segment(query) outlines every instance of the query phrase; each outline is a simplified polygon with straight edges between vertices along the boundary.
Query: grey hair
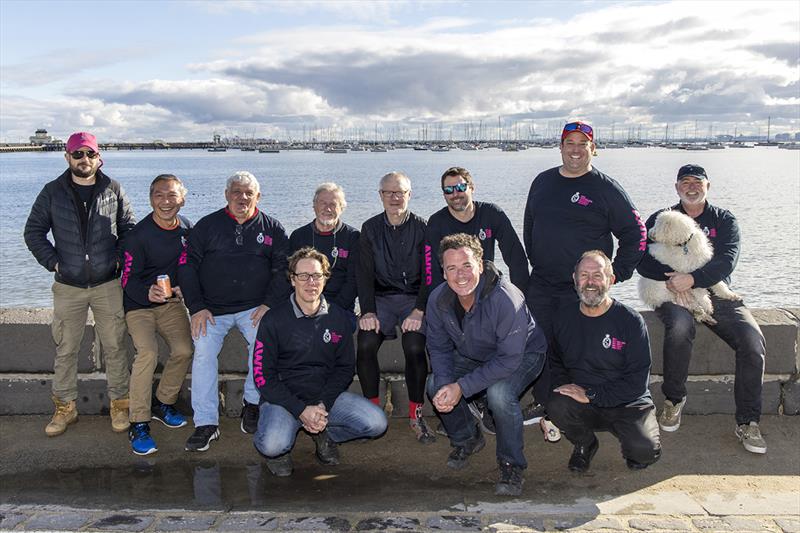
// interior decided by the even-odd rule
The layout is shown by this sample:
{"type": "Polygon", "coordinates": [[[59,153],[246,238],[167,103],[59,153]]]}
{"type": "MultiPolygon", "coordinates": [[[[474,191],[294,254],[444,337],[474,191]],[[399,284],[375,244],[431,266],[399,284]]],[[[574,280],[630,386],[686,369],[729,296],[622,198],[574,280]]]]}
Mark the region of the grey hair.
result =
{"type": "Polygon", "coordinates": [[[315,203],[320,193],[325,192],[331,192],[338,195],[342,210],[346,209],[347,204],[344,191],[339,185],[333,182],[322,182],[316,189],[314,194],[313,201],[315,203]]]}
{"type": "Polygon", "coordinates": [[[578,269],[583,260],[590,257],[596,258],[603,266],[603,271],[608,277],[613,276],[613,263],[603,251],[596,249],[584,252],[576,263],[574,269],[574,273],[577,274],[578,269]]]}
{"type": "Polygon", "coordinates": [[[256,193],[260,193],[260,186],[258,181],[254,175],[247,171],[237,171],[228,178],[226,182],[226,186],[225,190],[229,191],[234,183],[241,183],[245,185],[252,185],[254,188],[256,193]]]}
{"type": "Polygon", "coordinates": [[[409,177],[405,173],[398,171],[393,171],[384,175],[380,180],[379,185],[382,190],[383,186],[388,180],[392,179],[405,180],[408,190],[411,190],[411,181],[409,177]]]}

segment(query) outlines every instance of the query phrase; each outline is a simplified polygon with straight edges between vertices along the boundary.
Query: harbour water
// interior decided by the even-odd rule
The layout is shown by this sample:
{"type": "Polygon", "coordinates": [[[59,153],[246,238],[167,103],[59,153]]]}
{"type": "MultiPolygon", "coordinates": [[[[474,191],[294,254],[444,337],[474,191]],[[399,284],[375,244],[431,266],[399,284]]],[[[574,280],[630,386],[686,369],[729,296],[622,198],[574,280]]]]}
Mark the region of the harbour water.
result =
{"type": "MultiPolygon", "coordinates": [[[[223,192],[226,177],[238,169],[254,172],[263,187],[260,208],[279,219],[289,232],[313,219],[311,200],[317,183],[334,180],[346,189],[348,206],[342,219],[356,227],[382,209],[377,191],[379,177],[390,170],[402,170],[412,178],[411,210],[425,218],[444,206],[439,177],[446,168],[456,165],[470,169],[476,181],[475,199],[497,203],[505,210],[520,235],[526,198],[532,179],[541,171],[560,164],[559,150],[532,148],[518,153],[496,150],[435,152],[406,150],[330,154],[314,151],[287,151],[265,154],[232,150],[218,153],[184,150],[150,151],[110,151],[103,154],[105,172],[122,183],[132,202],[138,220],[149,213],[148,190],[150,181],[159,173],[174,173],[186,182],[189,192],[183,213],[194,221],[225,204],[223,192]]],[[[674,186],[676,169],[689,161],[705,166],[711,180],[710,201],[732,211],[739,221],[743,242],[739,263],[733,277],[733,287],[751,307],[800,307],[800,152],[767,147],[749,150],[721,150],[694,152],[656,148],[632,148],[602,151],[594,162],[596,167],[621,183],[645,218],[659,208],[676,203],[674,186]]],[[[24,244],[22,233],[31,206],[42,187],[66,168],[62,153],[17,153],[0,155],[0,307],[50,306],[52,277],[34,259],[24,244]]],[[[641,310],[635,278],[613,288],[613,296],[641,310]]]]}

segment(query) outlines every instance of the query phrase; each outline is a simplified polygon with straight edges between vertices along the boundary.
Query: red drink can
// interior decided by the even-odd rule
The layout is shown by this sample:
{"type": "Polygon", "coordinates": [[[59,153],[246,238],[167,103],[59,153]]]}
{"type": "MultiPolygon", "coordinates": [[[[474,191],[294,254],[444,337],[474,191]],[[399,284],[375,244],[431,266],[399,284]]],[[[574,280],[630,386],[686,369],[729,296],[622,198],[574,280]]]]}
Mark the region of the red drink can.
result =
{"type": "Polygon", "coordinates": [[[167,296],[165,297],[171,298],[173,294],[170,279],[168,275],[159,275],[156,281],[157,285],[162,288],[167,296]]]}

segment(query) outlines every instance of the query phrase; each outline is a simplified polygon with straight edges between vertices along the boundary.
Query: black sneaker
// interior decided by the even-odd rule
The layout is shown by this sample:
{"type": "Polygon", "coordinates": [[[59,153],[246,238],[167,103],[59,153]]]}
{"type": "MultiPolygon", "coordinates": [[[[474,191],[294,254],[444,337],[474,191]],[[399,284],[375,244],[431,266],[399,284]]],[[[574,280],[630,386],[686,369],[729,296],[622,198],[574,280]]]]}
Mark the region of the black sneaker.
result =
{"type": "Polygon", "coordinates": [[[524,482],[523,471],[521,467],[504,462],[498,462],[500,474],[500,478],[498,482],[495,486],[495,495],[514,496],[519,496],[522,491],[522,486],[524,482]]]}
{"type": "Polygon", "coordinates": [[[522,409],[523,423],[526,426],[533,425],[540,422],[540,420],[546,416],[546,410],[544,406],[534,401],[532,402],[522,409]]]}
{"type": "Polygon", "coordinates": [[[290,451],[280,456],[272,458],[266,457],[266,463],[268,468],[271,473],[277,477],[286,477],[291,475],[293,471],[293,464],[291,458],[290,451]]]}
{"type": "Polygon", "coordinates": [[[458,470],[464,468],[468,461],[469,456],[478,452],[484,448],[485,444],[485,440],[479,429],[479,433],[478,437],[469,442],[464,446],[454,446],[447,460],[447,466],[453,469],[458,470]]]}
{"type": "Polygon", "coordinates": [[[241,413],[241,420],[240,427],[242,432],[249,434],[253,434],[256,432],[258,425],[260,411],[258,405],[249,403],[243,399],[243,405],[241,413]]]}
{"type": "Polygon", "coordinates": [[[327,430],[323,430],[322,432],[311,435],[315,443],[316,449],[315,454],[319,462],[323,465],[331,466],[339,464],[339,452],[337,443],[330,438],[327,430]]]}
{"type": "Polygon", "coordinates": [[[220,435],[220,433],[217,425],[205,425],[201,426],[198,426],[188,440],[185,446],[185,451],[205,451],[209,449],[211,442],[218,439],[220,435]]]}
{"type": "Polygon", "coordinates": [[[496,435],[496,430],[493,418],[485,397],[483,397],[467,403],[468,407],[471,413],[478,423],[481,429],[485,432],[492,435],[496,435]]]}
{"type": "Polygon", "coordinates": [[[584,473],[589,469],[592,458],[596,453],[599,447],[599,442],[596,437],[595,437],[592,443],[586,446],[580,445],[575,445],[571,456],[568,465],[569,470],[580,473],[584,473]]]}

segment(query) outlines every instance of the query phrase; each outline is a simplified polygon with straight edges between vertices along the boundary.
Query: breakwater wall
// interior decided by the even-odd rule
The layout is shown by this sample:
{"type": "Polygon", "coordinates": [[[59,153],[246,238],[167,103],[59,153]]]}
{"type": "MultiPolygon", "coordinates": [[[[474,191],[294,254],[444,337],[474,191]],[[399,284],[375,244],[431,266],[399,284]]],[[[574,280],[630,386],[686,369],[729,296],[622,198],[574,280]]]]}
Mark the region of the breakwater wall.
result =
{"type": "MultiPolygon", "coordinates": [[[[0,415],[52,414],[50,395],[55,348],[50,329],[52,309],[16,309],[0,309],[0,415]]],[[[751,310],[766,338],[767,350],[762,401],[764,414],[800,415],[800,308],[751,310]]],[[[733,414],[735,410],[733,395],[734,353],[728,346],[704,326],[698,326],[688,385],[688,399],[685,410],[686,414],[733,414]]],[[[85,414],[103,414],[109,411],[101,346],[95,340],[92,318],[90,314],[80,351],[78,364],[79,382],[78,411],[85,414]]],[[[246,346],[239,330],[232,330],[226,339],[219,358],[221,408],[227,416],[238,416],[240,412],[242,391],[247,368],[246,346]]],[[[399,341],[386,341],[380,350],[379,358],[382,375],[380,395],[384,406],[393,416],[407,416],[408,395],[403,377],[404,359],[399,341]]],[[[653,359],[651,374],[651,391],[658,406],[662,403],[661,385],[663,327],[653,312],[642,312],[649,329],[653,359]]],[[[182,390],[178,407],[189,414],[191,378],[189,374],[182,390]]],[[[168,353],[168,347],[160,341],[160,356],[162,364],[168,353]]],[[[351,386],[351,391],[361,393],[357,377],[351,386]]],[[[135,353],[132,344],[128,338],[130,357],[135,353]]],[[[429,403],[425,407],[426,414],[432,414],[429,403]]]]}

